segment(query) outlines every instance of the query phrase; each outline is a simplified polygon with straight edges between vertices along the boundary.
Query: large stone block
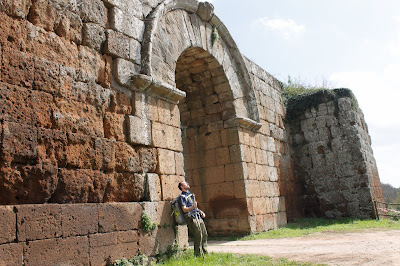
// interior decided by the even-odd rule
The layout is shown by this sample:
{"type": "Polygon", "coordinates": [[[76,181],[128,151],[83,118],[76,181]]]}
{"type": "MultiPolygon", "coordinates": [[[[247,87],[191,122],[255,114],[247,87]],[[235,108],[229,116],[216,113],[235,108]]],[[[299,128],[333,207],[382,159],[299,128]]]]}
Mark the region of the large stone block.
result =
{"type": "Polygon", "coordinates": [[[106,58],[97,51],[89,47],[85,46],[79,46],[79,52],[78,56],[79,64],[79,70],[86,74],[89,78],[94,80],[97,82],[105,85],[110,84],[110,80],[106,80],[111,76],[111,73],[106,71],[111,71],[111,68],[107,68],[106,58]]]}
{"type": "Polygon", "coordinates": [[[10,244],[6,244],[0,245],[0,265],[15,265],[15,266],[19,265],[23,265],[23,256],[24,258],[23,251],[23,243],[14,243],[10,244]]]}
{"type": "Polygon", "coordinates": [[[151,123],[149,119],[137,117],[138,116],[129,116],[128,121],[128,142],[132,144],[151,145],[152,143],[151,123]]]}
{"type": "Polygon", "coordinates": [[[126,136],[125,134],[126,130],[125,115],[107,112],[104,117],[104,133],[105,137],[110,139],[114,139],[118,141],[124,141],[126,140],[126,136]]]}
{"type": "Polygon", "coordinates": [[[94,147],[94,140],[90,137],[84,134],[70,133],[68,136],[68,144],[65,148],[66,160],[67,166],[78,168],[83,168],[88,169],[94,167],[95,150],[94,147]]]}
{"type": "Polygon", "coordinates": [[[108,19],[108,10],[105,6],[102,0],[90,0],[88,1],[84,1],[79,7],[80,16],[84,22],[91,22],[99,24],[105,27],[106,24],[108,19]]]}
{"type": "Polygon", "coordinates": [[[140,71],[140,66],[129,61],[121,58],[117,58],[114,60],[115,72],[115,77],[117,82],[121,85],[127,87],[131,85],[132,76],[139,73],[140,71]]]}
{"type": "Polygon", "coordinates": [[[38,155],[37,154],[37,128],[26,125],[17,124],[16,123],[7,122],[3,124],[3,140],[2,144],[1,155],[2,159],[8,162],[18,162],[23,163],[30,160],[36,160],[38,155]]]}
{"type": "Polygon", "coordinates": [[[140,228],[141,217],[142,213],[142,208],[139,203],[132,203],[105,203],[99,205],[99,232],[103,233],[108,232],[123,231],[132,230],[136,230],[140,228]]]}
{"type": "Polygon", "coordinates": [[[65,204],[61,205],[62,227],[62,236],[65,237],[86,235],[93,234],[98,232],[98,209],[97,204],[65,204]]]}
{"type": "Polygon", "coordinates": [[[225,181],[225,166],[223,165],[217,165],[219,166],[207,167],[205,171],[206,180],[205,184],[214,184],[221,183],[225,181]]]}
{"type": "Polygon", "coordinates": [[[139,147],[136,149],[138,156],[139,154],[139,165],[138,165],[140,174],[141,173],[151,173],[156,172],[156,168],[158,160],[157,153],[157,149],[153,148],[145,147],[139,147]]]}
{"type": "Polygon", "coordinates": [[[175,154],[175,152],[173,151],[168,150],[164,149],[158,149],[158,161],[157,172],[158,174],[175,175],[176,173],[175,154]]]}
{"type": "Polygon", "coordinates": [[[89,235],[89,241],[90,265],[108,265],[112,262],[119,260],[124,257],[127,258],[131,258],[135,257],[138,253],[139,249],[137,244],[138,242],[138,236],[137,231],[129,230],[130,231],[117,232],[101,234],[89,235]]]}
{"type": "Polygon", "coordinates": [[[144,174],[124,173],[115,173],[114,176],[107,185],[106,192],[104,197],[104,201],[109,202],[136,202],[145,200],[147,187],[146,186],[147,183],[144,174]]]}
{"type": "Polygon", "coordinates": [[[185,180],[184,176],[168,175],[161,175],[160,177],[161,181],[162,195],[162,200],[165,201],[170,201],[177,197],[181,192],[177,187],[180,182],[185,181],[185,180]]]}
{"type": "Polygon", "coordinates": [[[125,34],[141,42],[143,38],[144,27],[144,22],[139,19],[141,11],[137,8],[142,6],[138,2],[134,7],[130,0],[124,5],[131,5],[132,8],[128,8],[131,10],[126,10],[115,7],[110,9],[110,26],[115,30],[125,34]]]}
{"type": "Polygon", "coordinates": [[[118,171],[135,172],[139,172],[140,168],[140,161],[139,156],[135,149],[127,143],[125,142],[116,142],[115,146],[116,166],[116,170],[118,171]]]}
{"type": "Polygon", "coordinates": [[[56,203],[96,203],[103,202],[103,199],[107,185],[110,181],[112,177],[112,174],[105,174],[99,171],[81,169],[76,170],[60,169],[59,172],[59,176],[58,185],[50,201],[56,203]]]}
{"type": "Polygon", "coordinates": [[[229,164],[226,164],[225,167],[225,179],[226,181],[230,181],[243,180],[244,179],[243,164],[244,163],[233,163],[229,164]]]}
{"type": "Polygon", "coordinates": [[[52,196],[57,186],[58,181],[57,178],[57,167],[50,164],[39,164],[34,166],[28,165],[23,165],[17,166],[12,169],[4,166],[1,171],[4,175],[4,181],[0,187],[2,196],[0,197],[3,204],[13,204],[36,203],[46,203],[52,196]]]}
{"type": "Polygon", "coordinates": [[[70,265],[74,264],[79,265],[89,265],[89,247],[88,238],[86,237],[78,237],[62,238],[50,239],[26,242],[24,245],[24,253],[23,260],[25,265],[70,265]]]}
{"type": "Polygon", "coordinates": [[[25,19],[29,13],[29,9],[31,5],[31,0],[4,0],[0,6],[0,11],[2,11],[11,16],[14,16],[25,19]]]}
{"type": "Polygon", "coordinates": [[[35,112],[32,109],[31,99],[31,95],[28,90],[20,87],[9,85],[4,84],[6,83],[0,83],[0,93],[4,96],[0,101],[0,112],[1,110],[0,118],[5,121],[15,122],[34,125],[37,121],[37,118],[31,115],[35,112]]]}
{"type": "Polygon", "coordinates": [[[83,45],[85,45],[98,51],[101,51],[103,45],[106,39],[105,29],[100,25],[99,24],[91,23],[85,23],[83,26],[83,45]]]}
{"type": "MultiPolygon", "coordinates": [[[[13,210],[13,206],[0,206],[0,246],[1,248],[1,244],[14,242],[16,238],[16,215],[13,210]]],[[[0,263],[1,265],[1,260],[0,263]]]]}
{"type": "Polygon", "coordinates": [[[65,99],[56,98],[55,101],[58,108],[53,112],[53,117],[52,117],[55,129],[71,132],[81,133],[87,135],[101,137],[105,136],[104,135],[103,117],[101,113],[95,106],[85,103],[78,102],[74,101],[69,101],[65,99]]]}
{"type": "Polygon", "coordinates": [[[60,65],[56,63],[45,60],[38,58],[34,58],[34,73],[33,88],[39,90],[47,92],[51,94],[57,94],[60,89],[60,81],[59,83],[60,75],[60,65]]]}
{"type": "Polygon", "coordinates": [[[156,201],[161,201],[162,197],[162,194],[161,183],[159,175],[155,174],[146,174],[147,178],[147,182],[148,186],[147,192],[146,199],[153,202],[156,201]]]}
{"type": "Polygon", "coordinates": [[[62,233],[62,226],[61,209],[61,205],[55,204],[50,204],[46,205],[20,205],[15,207],[17,210],[17,228],[18,226],[17,236],[19,241],[27,241],[51,238],[60,237],[62,233]]]}
{"type": "Polygon", "coordinates": [[[115,168],[115,142],[114,140],[110,140],[103,138],[99,138],[95,140],[95,164],[96,168],[94,169],[104,170],[102,171],[108,172],[113,171],[115,168]]]}
{"type": "Polygon", "coordinates": [[[53,97],[51,94],[45,92],[39,91],[32,91],[29,101],[32,109],[31,110],[32,123],[39,127],[51,128],[53,124],[52,123],[52,113],[56,108],[53,97]]]}
{"type": "Polygon", "coordinates": [[[104,47],[104,51],[105,53],[114,57],[118,57],[122,58],[129,59],[130,51],[130,38],[116,31],[112,30],[106,30],[106,36],[107,38],[104,47]]]}

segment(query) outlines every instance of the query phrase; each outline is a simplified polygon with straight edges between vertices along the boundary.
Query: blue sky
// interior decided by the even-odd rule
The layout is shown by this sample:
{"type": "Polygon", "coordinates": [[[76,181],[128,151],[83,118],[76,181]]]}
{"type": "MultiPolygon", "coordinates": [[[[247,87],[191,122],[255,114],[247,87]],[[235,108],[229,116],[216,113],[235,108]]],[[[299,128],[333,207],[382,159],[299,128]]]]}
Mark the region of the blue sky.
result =
{"type": "Polygon", "coordinates": [[[394,0],[245,0],[212,0],[217,15],[226,25],[242,53],[281,81],[286,81],[289,74],[293,79],[312,84],[320,83],[324,80],[335,87],[345,87],[351,89],[357,97],[360,106],[364,113],[372,140],[372,145],[380,176],[382,182],[400,188],[400,175],[399,171],[400,159],[400,113],[398,109],[400,105],[400,0],[394,0]]]}

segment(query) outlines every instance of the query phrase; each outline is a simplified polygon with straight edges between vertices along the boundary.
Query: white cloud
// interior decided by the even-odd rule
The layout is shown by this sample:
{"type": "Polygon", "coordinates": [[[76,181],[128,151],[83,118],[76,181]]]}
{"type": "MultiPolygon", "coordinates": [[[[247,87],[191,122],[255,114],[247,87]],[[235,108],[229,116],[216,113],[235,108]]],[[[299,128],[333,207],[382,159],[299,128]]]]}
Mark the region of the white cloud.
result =
{"type": "Polygon", "coordinates": [[[305,26],[300,24],[297,24],[294,20],[290,19],[271,19],[267,17],[256,19],[254,23],[261,26],[267,30],[276,31],[283,35],[284,38],[289,40],[294,38],[297,37],[304,32],[305,32],[305,26]]]}

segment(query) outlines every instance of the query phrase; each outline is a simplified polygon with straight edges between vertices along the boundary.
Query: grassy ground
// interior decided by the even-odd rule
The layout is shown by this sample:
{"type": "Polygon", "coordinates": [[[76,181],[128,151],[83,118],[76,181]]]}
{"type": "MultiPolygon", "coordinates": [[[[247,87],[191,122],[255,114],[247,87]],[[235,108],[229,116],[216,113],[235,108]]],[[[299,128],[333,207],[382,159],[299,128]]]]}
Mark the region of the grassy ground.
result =
{"type": "Polygon", "coordinates": [[[301,263],[297,262],[289,261],[285,259],[273,259],[269,257],[265,256],[247,255],[239,255],[224,253],[212,253],[205,255],[205,258],[199,257],[193,257],[193,250],[187,250],[169,259],[165,260],[160,263],[156,264],[157,265],[184,266],[188,265],[192,266],[201,265],[252,265],[271,265],[282,266],[286,265],[290,266],[299,265],[316,265],[309,263],[301,263]]]}
{"type": "MultiPolygon", "coordinates": [[[[389,220],[363,220],[346,218],[333,220],[314,218],[306,218],[298,220],[278,229],[249,235],[244,237],[226,237],[212,238],[212,240],[249,240],[275,238],[295,237],[311,235],[316,233],[325,232],[356,232],[373,229],[382,230],[400,230],[400,222],[389,220]]],[[[193,256],[193,250],[190,249],[163,260],[155,265],[172,265],[176,266],[183,265],[257,265],[315,265],[317,264],[295,262],[284,259],[273,259],[269,257],[252,255],[240,255],[217,253],[211,253],[205,256],[204,260],[200,257],[198,258],[193,256]]]]}
{"type": "Polygon", "coordinates": [[[273,238],[296,237],[311,235],[315,233],[331,231],[332,232],[355,232],[370,229],[391,230],[400,229],[400,222],[387,219],[388,220],[363,220],[347,218],[331,220],[319,218],[311,219],[307,218],[296,221],[278,229],[254,234],[239,238],[236,240],[247,240],[264,239],[273,238]]]}

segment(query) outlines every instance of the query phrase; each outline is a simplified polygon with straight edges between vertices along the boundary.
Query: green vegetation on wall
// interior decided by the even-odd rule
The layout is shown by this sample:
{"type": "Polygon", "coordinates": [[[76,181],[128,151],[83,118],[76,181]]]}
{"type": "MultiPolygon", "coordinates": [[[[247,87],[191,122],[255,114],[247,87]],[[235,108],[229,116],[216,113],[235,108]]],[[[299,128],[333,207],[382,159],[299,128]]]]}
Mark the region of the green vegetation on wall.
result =
{"type": "Polygon", "coordinates": [[[331,89],[327,83],[323,83],[322,85],[318,85],[314,86],[305,84],[301,82],[294,81],[289,77],[287,83],[281,83],[284,104],[285,104],[287,112],[286,115],[286,120],[289,122],[303,114],[307,110],[313,108],[317,108],[319,104],[340,99],[338,98],[348,97],[352,99],[354,109],[359,107],[356,99],[354,95],[350,89],[343,88],[331,89]]]}

